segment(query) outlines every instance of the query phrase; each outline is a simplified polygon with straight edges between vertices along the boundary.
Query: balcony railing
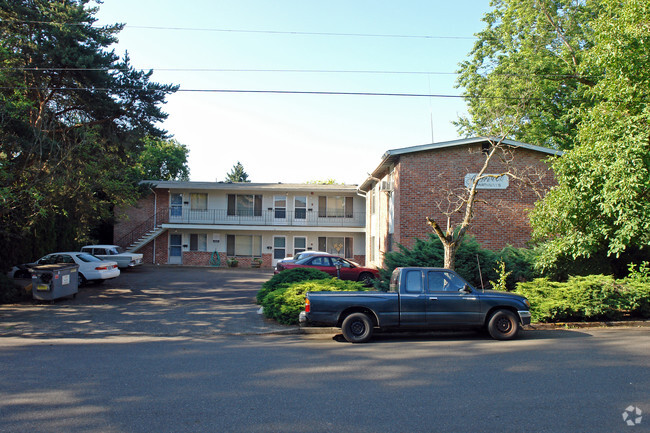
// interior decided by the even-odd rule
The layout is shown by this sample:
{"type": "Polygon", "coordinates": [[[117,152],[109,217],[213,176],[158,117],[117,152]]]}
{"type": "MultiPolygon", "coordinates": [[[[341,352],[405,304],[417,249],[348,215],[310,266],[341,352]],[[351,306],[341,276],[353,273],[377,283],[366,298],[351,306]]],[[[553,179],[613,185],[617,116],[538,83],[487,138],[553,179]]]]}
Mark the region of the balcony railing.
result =
{"type": "Polygon", "coordinates": [[[320,227],[365,227],[365,212],[318,211],[304,210],[290,211],[278,209],[239,212],[235,212],[224,209],[190,210],[191,209],[170,208],[168,222],[172,224],[240,225],[263,226],[297,226],[320,227]]]}

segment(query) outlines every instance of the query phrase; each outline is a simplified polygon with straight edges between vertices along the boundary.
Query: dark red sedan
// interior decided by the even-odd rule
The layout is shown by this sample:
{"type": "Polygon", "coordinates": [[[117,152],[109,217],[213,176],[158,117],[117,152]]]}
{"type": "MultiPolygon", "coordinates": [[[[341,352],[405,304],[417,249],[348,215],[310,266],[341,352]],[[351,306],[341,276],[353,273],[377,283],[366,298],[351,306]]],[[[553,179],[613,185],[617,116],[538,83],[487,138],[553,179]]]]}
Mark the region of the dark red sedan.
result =
{"type": "Polygon", "coordinates": [[[285,263],[281,262],[276,265],[275,273],[277,274],[283,270],[304,267],[317,269],[344,280],[360,281],[367,285],[371,285],[373,280],[379,278],[379,274],[376,269],[363,267],[346,259],[329,255],[313,255],[292,263],[285,263]]]}

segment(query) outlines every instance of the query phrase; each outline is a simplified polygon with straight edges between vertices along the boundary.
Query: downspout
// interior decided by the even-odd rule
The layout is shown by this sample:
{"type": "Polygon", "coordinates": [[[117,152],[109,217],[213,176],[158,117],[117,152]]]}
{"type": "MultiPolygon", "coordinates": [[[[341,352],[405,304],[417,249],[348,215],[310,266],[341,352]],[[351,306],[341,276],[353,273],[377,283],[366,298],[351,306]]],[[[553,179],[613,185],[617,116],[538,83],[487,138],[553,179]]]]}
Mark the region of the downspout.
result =
{"type": "MultiPolygon", "coordinates": [[[[157,225],[157,194],[156,194],[154,189],[150,188],[154,195],[154,213],[153,217],[154,221],[154,230],[156,229],[157,225]]],[[[158,237],[154,237],[153,242],[152,264],[156,264],[156,238],[158,237]]]]}

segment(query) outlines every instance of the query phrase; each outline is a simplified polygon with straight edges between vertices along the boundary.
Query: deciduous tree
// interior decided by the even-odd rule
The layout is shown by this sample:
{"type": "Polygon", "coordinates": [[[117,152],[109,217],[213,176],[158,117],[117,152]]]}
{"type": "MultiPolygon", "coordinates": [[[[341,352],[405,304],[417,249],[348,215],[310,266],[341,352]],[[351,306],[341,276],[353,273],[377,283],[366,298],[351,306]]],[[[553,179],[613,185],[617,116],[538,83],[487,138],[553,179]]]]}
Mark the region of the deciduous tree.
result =
{"type": "Polygon", "coordinates": [[[603,76],[596,85],[588,89],[585,96],[594,102],[593,106],[577,105],[573,112],[581,121],[577,136],[578,144],[554,165],[558,184],[537,207],[532,219],[537,239],[545,241],[542,248],[544,266],[550,266],[560,257],[587,257],[602,250],[613,257],[633,249],[647,250],[650,244],[650,70],[647,66],[650,58],[650,3],[636,0],[602,0],[598,17],[590,24],[595,31],[594,45],[585,56],[583,70],[596,71],[603,76]]]}

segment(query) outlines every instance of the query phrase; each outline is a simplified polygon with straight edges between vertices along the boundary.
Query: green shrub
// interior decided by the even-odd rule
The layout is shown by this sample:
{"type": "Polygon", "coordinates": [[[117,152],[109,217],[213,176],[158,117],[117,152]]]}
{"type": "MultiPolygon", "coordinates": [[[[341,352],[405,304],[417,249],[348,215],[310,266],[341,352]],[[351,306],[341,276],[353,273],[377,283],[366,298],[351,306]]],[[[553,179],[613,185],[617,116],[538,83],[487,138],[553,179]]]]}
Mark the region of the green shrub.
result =
{"type": "Polygon", "coordinates": [[[330,275],[322,271],[312,268],[297,268],[293,269],[285,270],[273,276],[273,277],[263,284],[261,289],[257,294],[257,303],[261,304],[265,296],[269,293],[279,288],[286,287],[292,283],[309,280],[319,280],[331,278],[330,275]]]}
{"type": "Polygon", "coordinates": [[[269,292],[265,295],[261,302],[265,316],[276,320],[280,323],[288,325],[293,325],[298,324],[298,315],[304,308],[306,292],[313,291],[363,291],[368,289],[364,287],[362,283],[350,281],[346,281],[332,278],[328,274],[328,279],[296,282],[269,292]]]}
{"type": "Polygon", "coordinates": [[[16,284],[13,279],[10,278],[3,274],[0,274],[0,304],[16,303],[25,300],[30,299],[30,294],[22,287],[16,284]]]}
{"type": "Polygon", "coordinates": [[[646,318],[650,317],[650,284],[635,279],[615,280],[612,276],[594,275],[586,276],[570,277],[566,283],[552,282],[545,278],[537,279],[531,282],[517,284],[517,292],[528,298],[531,303],[531,312],[533,321],[540,322],[618,320],[627,317],[635,317],[646,318]]]}
{"type": "MultiPolygon", "coordinates": [[[[533,250],[522,248],[507,247],[497,252],[482,248],[476,239],[471,236],[467,236],[457,250],[455,271],[475,287],[480,288],[485,284],[485,289],[490,288],[488,281],[497,281],[499,275],[496,270],[499,266],[498,262],[503,261],[505,265],[505,273],[509,275],[506,280],[506,290],[514,290],[517,282],[529,281],[541,275],[534,268],[536,254],[533,250]],[[478,263],[480,260],[480,272],[478,263]]],[[[442,243],[435,234],[430,234],[426,240],[416,239],[412,248],[408,248],[398,244],[399,251],[390,252],[385,255],[384,268],[380,270],[381,282],[376,286],[380,289],[386,290],[393,270],[398,267],[442,267],[444,263],[444,249],[442,243]]]]}

